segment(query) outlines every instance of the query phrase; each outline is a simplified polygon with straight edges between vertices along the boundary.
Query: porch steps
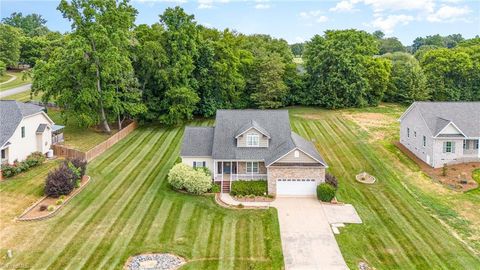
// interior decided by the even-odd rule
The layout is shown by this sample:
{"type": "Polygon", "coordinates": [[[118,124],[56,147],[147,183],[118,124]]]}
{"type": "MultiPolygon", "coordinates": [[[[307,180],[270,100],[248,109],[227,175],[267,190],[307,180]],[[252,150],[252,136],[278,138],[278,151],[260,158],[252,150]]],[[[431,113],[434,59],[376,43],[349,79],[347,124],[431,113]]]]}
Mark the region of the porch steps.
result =
{"type": "Polygon", "coordinates": [[[222,184],[222,192],[227,193],[231,192],[230,191],[230,181],[223,181],[222,184]]]}

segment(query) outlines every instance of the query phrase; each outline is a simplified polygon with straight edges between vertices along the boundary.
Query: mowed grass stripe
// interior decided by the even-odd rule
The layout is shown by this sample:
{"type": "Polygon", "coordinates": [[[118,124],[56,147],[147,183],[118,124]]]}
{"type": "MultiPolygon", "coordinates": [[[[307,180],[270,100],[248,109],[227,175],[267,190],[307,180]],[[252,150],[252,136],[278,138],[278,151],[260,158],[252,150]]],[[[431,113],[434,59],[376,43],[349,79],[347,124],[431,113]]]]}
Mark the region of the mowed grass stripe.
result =
{"type": "Polygon", "coordinates": [[[208,256],[207,252],[207,248],[209,241],[209,237],[211,233],[211,230],[213,226],[213,215],[208,212],[208,210],[202,210],[201,215],[199,219],[200,223],[197,223],[198,228],[198,232],[193,243],[194,243],[192,247],[191,254],[192,258],[203,258],[208,256]]]}
{"type": "MultiPolygon", "coordinates": [[[[105,189],[109,190],[113,190],[122,183],[118,181],[112,182],[104,179],[100,180],[92,177],[91,183],[78,195],[64,208],[69,210],[62,210],[56,217],[46,221],[47,224],[54,224],[58,218],[62,220],[62,226],[48,226],[49,229],[44,235],[41,239],[34,249],[45,251],[56,242],[52,241],[48,241],[45,239],[54,239],[59,235],[66,231],[71,232],[70,237],[73,237],[73,230],[79,230],[81,227],[77,218],[85,215],[80,214],[85,211],[96,211],[100,206],[100,204],[89,205],[89,202],[96,200],[105,189]],[[76,205],[74,208],[71,207],[72,203],[76,205]],[[79,200],[83,203],[78,203],[79,200]]],[[[20,256],[13,259],[18,259],[26,264],[33,265],[36,263],[40,263],[43,258],[53,257],[51,256],[47,256],[45,252],[41,252],[43,256],[32,258],[33,257],[23,258],[20,256]]],[[[143,134],[135,134],[142,138],[149,135],[154,135],[151,133],[147,133],[143,134]]],[[[60,246],[52,249],[57,250],[61,245],[62,241],[58,240],[56,243],[60,246]]],[[[91,170],[89,169],[87,173],[91,175],[91,170]]],[[[113,151],[115,147],[108,151],[113,151]]],[[[120,167],[117,172],[120,173],[120,167]]]]}
{"type": "MultiPolygon", "coordinates": [[[[344,255],[351,267],[356,267],[357,260],[352,260],[352,255],[363,260],[367,256],[369,263],[376,267],[391,269],[400,268],[404,269],[419,268],[436,268],[443,269],[459,267],[464,267],[468,268],[468,264],[451,263],[437,252],[441,249],[451,250],[446,243],[452,246],[458,246],[458,241],[446,241],[439,239],[431,240],[431,233],[435,231],[433,224],[440,226],[415,202],[411,202],[411,198],[400,184],[402,172],[397,173],[393,164],[385,163],[378,150],[371,146],[362,136],[366,137],[364,132],[358,132],[359,128],[341,117],[335,116],[316,121],[302,121],[294,127],[303,135],[315,138],[322,153],[329,162],[330,168],[336,175],[347,176],[345,180],[340,177],[340,187],[339,198],[344,201],[353,202],[365,223],[360,226],[349,225],[341,235],[337,236],[344,255]],[[373,186],[369,187],[360,185],[354,181],[353,175],[360,169],[370,170],[380,181],[373,186]],[[374,252],[358,253],[362,250],[373,250],[374,252]],[[352,245],[358,246],[354,248],[344,248],[352,245]],[[322,136],[312,127],[317,127],[322,136]],[[373,248],[365,249],[365,245],[373,248]],[[323,143],[318,138],[325,139],[323,143]]],[[[471,257],[466,256],[466,262],[472,263],[471,257]]],[[[446,233],[447,238],[452,238],[446,233]]]]}
{"type": "Polygon", "coordinates": [[[220,261],[218,267],[219,270],[226,269],[233,269],[234,264],[235,250],[235,234],[236,222],[230,219],[226,219],[223,223],[222,233],[220,241],[219,249],[219,253],[220,261]]]}
{"type": "MultiPolygon", "coordinates": [[[[116,189],[123,184],[125,188],[124,190],[132,190],[132,183],[127,184],[123,180],[132,174],[139,173],[135,168],[144,160],[140,157],[145,157],[152,148],[156,141],[154,138],[157,136],[161,136],[161,133],[157,133],[156,135],[152,136],[146,144],[148,146],[141,149],[136,156],[131,156],[132,158],[128,164],[123,167],[115,181],[111,181],[112,187],[110,188],[107,186],[101,196],[94,198],[95,202],[91,204],[93,207],[88,208],[81,214],[77,217],[73,225],[66,228],[60,235],[57,240],[52,243],[53,248],[49,247],[53,254],[42,256],[37,262],[35,266],[38,264],[49,266],[56,259],[60,259],[59,256],[65,246],[69,244],[73,240],[80,230],[84,231],[88,227],[97,226],[96,218],[105,219],[105,214],[100,211],[109,212],[110,207],[105,206],[112,203],[114,198],[125,193],[122,191],[116,189]]],[[[68,249],[75,248],[71,244],[68,249]]],[[[92,174],[92,178],[94,178],[96,174],[92,174]]],[[[112,213],[117,213],[117,211],[113,211],[112,213]]],[[[103,179],[104,182],[107,179],[103,179]]]]}
{"type": "Polygon", "coordinates": [[[110,228],[105,228],[104,236],[101,240],[95,239],[98,244],[96,250],[92,246],[92,242],[84,246],[87,253],[79,252],[76,257],[84,258],[79,262],[75,262],[75,265],[82,266],[87,262],[92,255],[100,254],[101,251],[109,250],[107,254],[102,254],[104,263],[111,254],[112,250],[107,247],[114,245],[120,247],[126,247],[147,209],[146,205],[151,202],[145,199],[151,200],[155,188],[150,186],[155,178],[153,176],[159,168],[156,164],[157,161],[167,157],[168,153],[168,149],[166,145],[176,136],[176,133],[170,133],[166,138],[164,144],[163,135],[158,141],[146,157],[145,161],[149,161],[147,165],[143,164],[136,169],[141,173],[134,177],[144,180],[132,196],[126,195],[125,199],[118,199],[117,204],[122,204],[121,208],[117,208],[122,210],[120,215],[111,223],[110,228]],[[102,241],[105,247],[99,248],[102,241]],[[142,195],[146,193],[151,196],[142,195]],[[153,155],[149,156],[151,152],[153,155]],[[126,201],[128,197],[130,200],[126,201]],[[120,243],[116,244],[118,240],[120,243]]]}
{"type": "MultiPolygon", "coordinates": [[[[136,169],[131,171],[125,179],[134,179],[127,190],[120,196],[120,192],[116,192],[115,196],[111,197],[112,208],[119,211],[108,211],[109,207],[103,207],[105,215],[99,213],[98,217],[101,219],[97,224],[96,228],[92,228],[95,233],[91,235],[89,239],[85,239],[81,248],[77,251],[70,249],[71,252],[75,254],[74,259],[69,261],[66,268],[75,267],[81,267],[96,249],[100,243],[109,233],[114,234],[125,226],[126,218],[121,219],[122,215],[128,215],[128,209],[130,205],[130,214],[136,205],[135,200],[140,199],[135,195],[146,185],[146,176],[156,167],[150,166],[155,158],[162,156],[167,148],[160,138],[166,134],[158,131],[151,139],[154,143],[143,160],[136,169]],[[116,227],[112,225],[119,223],[116,227]]],[[[166,140],[169,144],[174,135],[169,134],[166,140]]],[[[89,226],[86,226],[85,231],[90,230],[89,226]]]]}

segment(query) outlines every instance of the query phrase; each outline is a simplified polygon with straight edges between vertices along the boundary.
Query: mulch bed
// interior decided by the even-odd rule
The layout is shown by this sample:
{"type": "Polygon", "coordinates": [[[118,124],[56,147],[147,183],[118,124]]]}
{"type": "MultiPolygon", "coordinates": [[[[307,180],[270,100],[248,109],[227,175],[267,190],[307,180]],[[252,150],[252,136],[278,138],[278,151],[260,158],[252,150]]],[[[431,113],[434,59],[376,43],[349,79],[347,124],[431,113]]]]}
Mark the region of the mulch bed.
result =
{"type": "Polygon", "coordinates": [[[232,197],[237,201],[242,202],[270,202],[274,201],[274,198],[271,198],[263,196],[247,197],[240,197],[234,196],[236,197],[232,197]]]}
{"type": "Polygon", "coordinates": [[[60,205],[56,205],[56,201],[60,198],[55,198],[44,196],[34,204],[25,210],[16,220],[21,221],[30,221],[41,220],[49,218],[55,216],[59,211],[61,209],[74,197],[84,189],[86,185],[90,182],[90,176],[84,175],[80,183],[80,187],[73,190],[71,194],[65,196],[64,202],[60,205]],[[40,208],[43,205],[48,206],[52,205],[56,208],[52,211],[47,210],[41,211],[40,208]]]}
{"type": "Polygon", "coordinates": [[[472,173],[476,168],[480,168],[480,162],[474,162],[458,164],[447,165],[447,171],[446,176],[443,176],[443,168],[433,168],[429,165],[424,162],[416,156],[409,150],[398,142],[394,144],[404,153],[411,159],[417,163],[423,172],[430,176],[433,180],[438,182],[444,185],[453,190],[460,191],[466,191],[478,188],[478,184],[472,177],[472,173]],[[468,182],[465,184],[459,183],[462,179],[468,182]]]}

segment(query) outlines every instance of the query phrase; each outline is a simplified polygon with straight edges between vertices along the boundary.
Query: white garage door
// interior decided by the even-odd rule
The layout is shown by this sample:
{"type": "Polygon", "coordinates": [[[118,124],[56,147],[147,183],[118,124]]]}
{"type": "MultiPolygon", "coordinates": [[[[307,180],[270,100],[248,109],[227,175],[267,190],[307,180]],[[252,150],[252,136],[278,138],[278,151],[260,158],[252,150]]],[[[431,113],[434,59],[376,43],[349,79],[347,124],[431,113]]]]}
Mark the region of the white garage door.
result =
{"type": "Polygon", "coordinates": [[[277,179],[277,196],[314,196],[316,193],[316,183],[315,179],[277,179]]]}

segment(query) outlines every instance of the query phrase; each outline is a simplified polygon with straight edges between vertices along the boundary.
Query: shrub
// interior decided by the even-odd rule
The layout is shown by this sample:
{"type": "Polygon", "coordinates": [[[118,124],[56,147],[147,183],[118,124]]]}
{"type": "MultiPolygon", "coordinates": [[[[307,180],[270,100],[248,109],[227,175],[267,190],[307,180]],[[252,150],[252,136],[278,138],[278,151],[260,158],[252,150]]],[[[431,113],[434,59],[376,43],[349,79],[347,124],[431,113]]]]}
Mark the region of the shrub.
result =
{"type": "Polygon", "coordinates": [[[335,196],[336,191],[334,187],[331,185],[326,183],[322,183],[317,186],[317,198],[322,201],[325,202],[330,202],[335,196]]]}
{"type": "Polygon", "coordinates": [[[213,184],[210,190],[208,191],[211,193],[219,193],[221,191],[221,187],[220,184],[213,184]]]}
{"type": "Polygon", "coordinates": [[[44,211],[47,210],[47,206],[45,205],[41,205],[39,208],[40,211],[44,211]]]}
{"type": "Polygon", "coordinates": [[[81,186],[81,182],[78,178],[75,182],[75,188],[79,188],[81,186]]]}
{"type": "Polygon", "coordinates": [[[210,176],[212,176],[210,170],[206,167],[196,167],[195,170],[200,171],[201,171],[207,175],[210,176]]]}
{"type": "Polygon", "coordinates": [[[29,168],[37,166],[41,164],[45,161],[45,156],[40,152],[34,152],[28,156],[27,157],[25,161],[21,162],[15,160],[13,164],[2,164],[2,175],[7,178],[12,177],[20,173],[27,171],[29,168]]]}
{"type": "Polygon", "coordinates": [[[267,181],[263,180],[248,181],[246,180],[239,180],[237,181],[233,181],[231,186],[231,190],[230,194],[234,196],[242,195],[243,196],[251,195],[258,196],[262,196],[266,195],[267,191],[267,181]]]}
{"type": "Polygon", "coordinates": [[[60,197],[59,195],[59,199],[64,200],[66,199],[66,196],[65,195],[61,195],[60,197]]]}
{"type": "Polygon", "coordinates": [[[50,196],[56,198],[62,195],[66,195],[70,194],[73,189],[74,189],[75,183],[77,177],[72,171],[69,167],[62,163],[58,168],[50,172],[47,177],[44,191],[45,195],[50,196]]]}
{"type": "Polygon", "coordinates": [[[329,184],[336,189],[338,189],[338,182],[337,178],[333,175],[329,173],[326,173],[325,178],[325,183],[329,184]]]}
{"type": "Polygon", "coordinates": [[[447,165],[448,164],[444,163],[442,169],[442,176],[447,176],[447,165]]]}
{"type": "Polygon", "coordinates": [[[50,213],[51,212],[55,210],[55,206],[53,205],[49,205],[47,209],[50,213]]]}
{"type": "Polygon", "coordinates": [[[212,185],[212,181],[210,176],[206,174],[203,170],[196,170],[189,166],[182,163],[180,163],[173,166],[168,175],[168,181],[172,187],[178,190],[184,190],[190,193],[197,194],[201,194],[206,192],[210,189],[212,185]]]}
{"type": "Polygon", "coordinates": [[[87,166],[87,164],[86,160],[81,159],[77,158],[73,159],[69,159],[65,162],[69,163],[68,162],[72,164],[74,167],[78,169],[80,174],[79,177],[80,178],[81,178],[85,175],[87,166]]]}
{"type": "Polygon", "coordinates": [[[64,203],[64,200],[60,199],[59,199],[57,200],[56,201],[56,205],[60,205],[64,203]]]}

